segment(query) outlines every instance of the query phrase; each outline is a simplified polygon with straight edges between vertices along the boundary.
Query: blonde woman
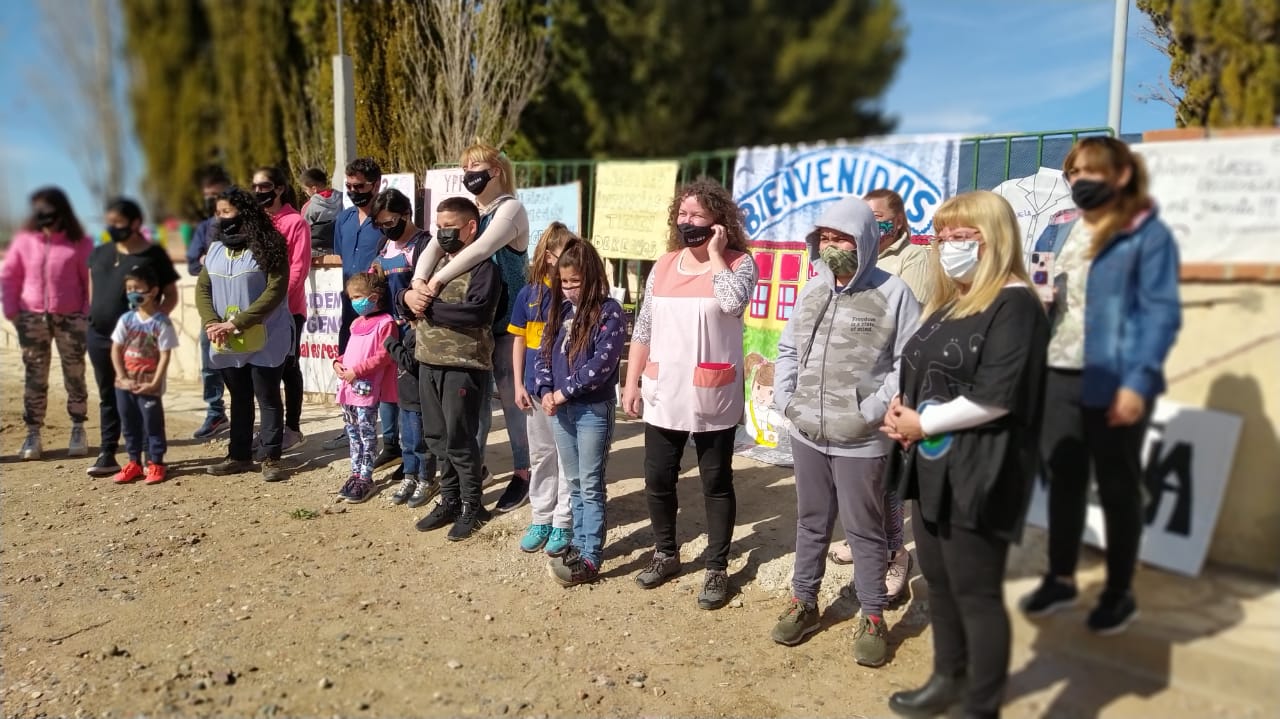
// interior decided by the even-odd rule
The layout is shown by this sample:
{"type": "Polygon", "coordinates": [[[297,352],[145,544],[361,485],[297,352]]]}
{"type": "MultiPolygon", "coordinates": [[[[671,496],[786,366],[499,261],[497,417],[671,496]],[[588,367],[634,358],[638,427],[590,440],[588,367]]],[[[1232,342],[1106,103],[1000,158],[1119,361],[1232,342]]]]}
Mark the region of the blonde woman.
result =
{"type": "Polygon", "coordinates": [[[891,404],[882,429],[903,448],[891,475],[905,498],[915,500],[913,512],[918,563],[929,586],[935,656],[932,676],[920,689],[895,693],[888,701],[892,710],[907,717],[945,714],[954,704],[962,704],[967,717],[998,717],[1008,672],[1011,638],[1002,588],[1009,545],[1019,538],[1036,470],[1049,321],[1025,271],[1017,219],[1011,206],[997,194],[983,191],[963,194],[946,201],[934,214],[940,267],[924,320],[903,351],[899,395],[891,404]]]}
{"type": "MultiPolygon", "coordinates": [[[[528,497],[530,460],[525,415],[516,402],[516,379],[512,358],[516,337],[508,331],[513,303],[527,279],[529,224],[525,208],[515,195],[516,187],[511,161],[491,145],[476,143],[462,153],[463,183],[481,209],[478,235],[474,242],[433,275],[432,271],[443,255],[440,241],[429,244],[419,258],[414,274],[412,291],[406,295],[406,301],[414,312],[421,313],[447,283],[470,271],[479,261],[492,259],[499,267],[505,293],[494,322],[493,378],[500,396],[515,469],[512,479],[495,507],[498,512],[512,511],[522,505],[528,497]]],[[[483,410],[478,440],[483,458],[490,427],[491,413],[483,410]]],[[[483,473],[486,485],[492,479],[486,468],[483,473]]]]}

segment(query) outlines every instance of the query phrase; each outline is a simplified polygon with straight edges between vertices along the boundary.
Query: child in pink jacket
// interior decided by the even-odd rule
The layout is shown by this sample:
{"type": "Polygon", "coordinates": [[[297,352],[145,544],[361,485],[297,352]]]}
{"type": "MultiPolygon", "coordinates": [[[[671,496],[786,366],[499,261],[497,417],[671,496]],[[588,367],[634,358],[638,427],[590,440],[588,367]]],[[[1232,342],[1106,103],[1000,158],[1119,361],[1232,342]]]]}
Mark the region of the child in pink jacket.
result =
{"type": "Polygon", "coordinates": [[[56,187],[46,187],[31,196],[32,215],[14,237],[5,254],[0,279],[3,290],[3,315],[15,325],[24,362],[24,420],[28,433],[18,457],[26,461],[42,457],[41,433],[47,410],[49,371],[52,357],[51,344],[57,343],[67,395],[67,410],[72,423],[67,456],[86,456],[87,442],[83,425],[87,416],[86,341],[89,294],[88,258],[94,244],[85,234],[64,193],[56,187]]]}
{"type": "Polygon", "coordinates": [[[353,503],[365,502],[372,494],[374,463],[378,443],[376,427],[379,402],[398,402],[397,373],[393,359],[383,344],[389,337],[397,336],[395,321],[387,311],[387,284],[380,274],[360,273],[351,276],[347,281],[345,289],[358,316],[352,323],[351,335],[343,355],[333,362],[333,367],[340,380],[336,399],[342,407],[352,464],[351,475],[338,494],[341,498],[353,503]]]}

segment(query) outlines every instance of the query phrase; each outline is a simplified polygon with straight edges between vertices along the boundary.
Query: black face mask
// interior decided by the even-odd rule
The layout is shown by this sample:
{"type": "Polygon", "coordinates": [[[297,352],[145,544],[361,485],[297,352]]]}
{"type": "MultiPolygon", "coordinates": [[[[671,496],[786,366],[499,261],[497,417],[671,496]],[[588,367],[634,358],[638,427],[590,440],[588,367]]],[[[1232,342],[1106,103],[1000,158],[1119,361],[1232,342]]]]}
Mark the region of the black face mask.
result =
{"type": "Polygon", "coordinates": [[[38,228],[43,229],[51,227],[56,224],[58,220],[58,216],[56,212],[48,211],[50,212],[36,212],[34,218],[35,224],[38,228]]]}
{"type": "Polygon", "coordinates": [[[407,227],[407,221],[403,216],[396,225],[390,228],[380,228],[381,233],[389,240],[396,241],[400,239],[404,234],[407,227]]]}
{"type": "Polygon", "coordinates": [[[437,228],[436,239],[443,251],[448,254],[452,255],[462,250],[465,246],[460,236],[460,230],[457,228],[437,228]]]}
{"type": "Polygon", "coordinates": [[[212,217],[216,210],[217,197],[205,197],[203,200],[204,209],[207,216],[212,217]]]}
{"type": "Polygon", "coordinates": [[[254,192],[255,197],[261,206],[266,207],[270,206],[274,201],[276,197],[276,193],[273,191],[269,191],[265,192],[254,192]]]}
{"type": "Polygon", "coordinates": [[[465,171],[463,178],[463,183],[466,188],[471,194],[476,195],[481,194],[485,189],[492,178],[487,170],[465,171]]]}
{"type": "Polygon", "coordinates": [[[686,223],[677,225],[677,230],[681,240],[686,247],[697,247],[707,242],[714,233],[711,226],[704,227],[686,223]]]}
{"type": "Polygon", "coordinates": [[[107,232],[111,241],[117,243],[127,241],[133,233],[132,229],[128,227],[123,227],[107,226],[107,232]]]}
{"type": "Polygon", "coordinates": [[[1077,207],[1083,210],[1091,210],[1099,208],[1105,205],[1113,199],[1117,190],[1111,185],[1103,181],[1083,179],[1076,179],[1071,186],[1071,193],[1073,201],[1077,207]]]}
{"type": "Polygon", "coordinates": [[[347,194],[353,205],[357,207],[364,207],[369,204],[373,197],[373,192],[360,192],[348,191],[347,194]]]}
{"type": "MultiPolygon", "coordinates": [[[[219,232],[224,244],[230,245],[234,245],[240,234],[243,224],[243,219],[239,216],[228,218],[221,218],[219,221],[219,232]]],[[[239,244],[244,244],[242,239],[239,244]]]]}

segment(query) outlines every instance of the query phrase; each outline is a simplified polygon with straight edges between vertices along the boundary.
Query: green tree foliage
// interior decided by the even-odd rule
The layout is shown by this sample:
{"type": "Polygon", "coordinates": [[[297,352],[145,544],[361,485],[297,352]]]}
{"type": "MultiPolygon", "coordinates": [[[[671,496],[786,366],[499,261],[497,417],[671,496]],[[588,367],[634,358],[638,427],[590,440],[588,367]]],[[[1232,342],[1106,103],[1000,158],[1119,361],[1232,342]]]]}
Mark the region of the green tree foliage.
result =
{"type": "Polygon", "coordinates": [[[1137,4],[1152,20],[1156,44],[1170,56],[1170,80],[1174,90],[1161,98],[1175,107],[1178,126],[1238,127],[1274,125],[1280,115],[1280,0],[1138,0],[1137,4]]]}
{"type": "Polygon", "coordinates": [[[563,2],[553,3],[553,58],[549,85],[525,115],[522,128],[544,156],[664,156],[743,145],[855,137],[888,132],[894,123],[871,104],[890,83],[903,51],[904,32],[894,0],[726,0],[722,2],[683,2],[679,0],[599,0],[589,3],[563,2]]]}

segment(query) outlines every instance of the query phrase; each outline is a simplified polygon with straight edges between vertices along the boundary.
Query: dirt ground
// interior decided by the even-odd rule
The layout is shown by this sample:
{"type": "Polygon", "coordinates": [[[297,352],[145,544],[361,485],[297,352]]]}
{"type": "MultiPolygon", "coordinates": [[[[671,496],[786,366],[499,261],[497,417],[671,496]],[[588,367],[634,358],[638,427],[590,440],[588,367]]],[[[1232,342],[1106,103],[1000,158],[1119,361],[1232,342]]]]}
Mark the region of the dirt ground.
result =
{"type": "MultiPolygon", "coordinates": [[[[913,599],[890,613],[892,662],[880,669],[859,668],[851,658],[853,606],[837,594],[851,572],[830,564],[824,589],[824,629],[796,648],[776,646],[767,635],[786,601],[794,534],[794,497],[790,471],[738,460],[738,518],[730,570],[737,596],[731,606],[712,612],[697,609],[705,525],[691,456],[680,489],[684,575],[651,592],[633,584],[651,542],[641,480],[643,455],[637,422],[620,422],[609,470],[608,534],[602,580],[593,585],[563,590],[547,576],[545,556],[523,554],[515,545],[528,519],[528,506],[492,522],[466,543],[447,543],[444,531],[418,533],[412,524],[427,511],[390,505],[388,490],[361,506],[334,502],[348,467],[346,456],[319,447],[341,423],[332,408],[309,403],[302,426],[310,441],[289,461],[298,468],[288,482],[266,485],[257,474],[218,479],[202,472],[226,447],[188,439],[203,416],[198,387],[174,382],[167,398],[170,480],[158,486],[119,486],[83,473],[90,460],[65,458],[66,421],[59,379],[55,379],[43,461],[18,463],[13,458],[22,439],[19,361],[5,350],[0,378],[0,473],[1,585],[0,698],[5,716],[521,716],[886,716],[889,693],[916,686],[928,674],[931,658],[926,589],[916,575],[913,599]]],[[[500,477],[511,470],[505,434],[496,421],[489,464],[500,477]]],[[[485,493],[490,507],[506,484],[501,480],[485,493]]]]}

